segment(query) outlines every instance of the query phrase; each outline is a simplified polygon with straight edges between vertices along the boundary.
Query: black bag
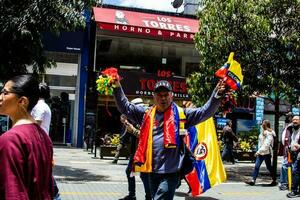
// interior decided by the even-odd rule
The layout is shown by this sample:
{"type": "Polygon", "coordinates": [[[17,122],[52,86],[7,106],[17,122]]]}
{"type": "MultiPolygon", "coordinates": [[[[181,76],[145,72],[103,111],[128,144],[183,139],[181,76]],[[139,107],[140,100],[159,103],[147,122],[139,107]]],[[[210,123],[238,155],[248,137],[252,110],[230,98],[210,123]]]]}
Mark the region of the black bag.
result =
{"type": "Polygon", "coordinates": [[[195,162],[196,162],[196,160],[193,154],[190,150],[190,149],[186,147],[185,143],[182,141],[184,156],[182,165],[180,171],[181,178],[185,178],[183,177],[188,174],[193,170],[195,162]]]}

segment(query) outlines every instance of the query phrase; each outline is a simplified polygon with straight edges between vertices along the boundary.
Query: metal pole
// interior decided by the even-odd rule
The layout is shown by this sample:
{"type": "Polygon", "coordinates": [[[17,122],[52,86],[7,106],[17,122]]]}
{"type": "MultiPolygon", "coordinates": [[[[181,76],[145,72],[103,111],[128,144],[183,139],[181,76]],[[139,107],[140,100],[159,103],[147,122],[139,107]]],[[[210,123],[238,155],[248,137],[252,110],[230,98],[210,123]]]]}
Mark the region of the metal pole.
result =
{"type": "Polygon", "coordinates": [[[63,144],[67,143],[65,142],[66,136],[66,119],[64,116],[62,119],[64,129],[63,132],[63,144]]]}

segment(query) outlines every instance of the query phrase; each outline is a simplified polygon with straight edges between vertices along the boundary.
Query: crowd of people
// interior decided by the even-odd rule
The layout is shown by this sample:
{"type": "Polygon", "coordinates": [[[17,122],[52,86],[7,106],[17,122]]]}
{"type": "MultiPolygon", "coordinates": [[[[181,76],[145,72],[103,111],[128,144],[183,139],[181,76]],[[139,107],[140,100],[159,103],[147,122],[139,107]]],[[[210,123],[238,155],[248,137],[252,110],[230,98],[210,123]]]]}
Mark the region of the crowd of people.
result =
{"type": "MultiPolygon", "coordinates": [[[[300,125],[300,120],[299,115],[294,116],[290,111],[286,116],[285,123],[283,131],[281,135],[281,144],[280,144],[283,157],[282,164],[280,171],[279,186],[279,190],[290,190],[290,192],[286,194],[288,198],[293,198],[300,197],[300,133],[299,129],[300,125]],[[289,167],[291,171],[291,177],[288,177],[288,171],[289,167]],[[290,179],[290,188],[289,186],[288,179],[290,179]]],[[[274,139],[276,135],[275,131],[271,129],[271,124],[269,120],[263,120],[261,126],[261,130],[258,139],[257,150],[254,155],[256,158],[251,180],[244,182],[252,187],[256,184],[256,180],[259,174],[259,171],[262,163],[265,162],[266,167],[270,174],[272,181],[269,185],[272,186],[277,186],[277,172],[273,171],[272,164],[273,147],[274,143],[274,139]]],[[[222,133],[222,140],[224,147],[222,153],[222,160],[232,162],[233,165],[236,161],[236,159],[233,150],[234,145],[238,145],[238,138],[235,134],[232,129],[232,121],[228,119],[222,133]]]]}
{"type": "MultiPolygon", "coordinates": [[[[287,171],[288,167],[292,168],[291,192],[287,193],[288,198],[300,197],[299,185],[300,171],[300,155],[297,154],[300,150],[300,134],[299,127],[300,123],[299,116],[293,116],[288,112],[285,128],[282,134],[283,158],[280,174],[280,179],[279,190],[288,190],[288,175],[287,171]],[[288,163],[288,154],[291,154],[291,161],[288,163]]],[[[157,134],[162,134],[159,138],[164,138],[164,127],[161,127],[164,121],[166,110],[162,109],[156,111],[153,117],[153,136],[152,140],[157,139],[152,143],[154,149],[153,155],[154,160],[157,153],[160,158],[164,158],[163,163],[159,165],[153,160],[153,165],[152,172],[148,173],[151,192],[153,199],[171,199],[174,197],[168,193],[170,189],[174,192],[175,188],[164,188],[165,181],[171,185],[174,180],[170,180],[169,173],[166,173],[168,161],[166,149],[162,150],[155,146],[153,143],[163,143],[159,139],[154,137],[157,134]],[[163,170],[158,167],[163,166],[163,170]]],[[[272,170],[272,157],[274,141],[276,134],[271,128],[271,124],[269,120],[262,120],[261,129],[258,139],[257,150],[255,154],[256,158],[251,180],[244,182],[252,187],[256,184],[256,180],[259,175],[259,171],[262,163],[265,162],[267,170],[269,171],[272,181],[268,186],[275,186],[278,184],[276,175],[277,173],[272,170]]],[[[142,105],[142,107],[136,107],[137,105],[128,101],[122,90],[120,85],[118,82],[118,87],[114,94],[118,107],[124,118],[127,114],[131,122],[126,118],[125,123],[122,119],[125,128],[125,132],[132,136],[140,135],[140,127],[145,126],[144,122],[146,119],[139,113],[148,112],[149,108],[142,105]],[[135,124],[135,128],[129,128],[134,126],[131,124],[135,124]]],[[[238,143],[238,138],[232,129],[232,121],[228,119],[224,128],[223,127],[222,140],[224,147],[222,153],[222,160],[232,162],[234,165],[236,161],[233,150],[234,145],[238,143]]],[[[156,86],[154,98],[155,102],[155,106],[172,105],[172,101],[169,95],[172,90],[170,86],[166,83],[158,82],[156,86]]],[[[140,161],[138,157],[133,157],[136,151],[136,143],[133,151],[130,152],[129,166],[135,166],[132,164],[136,161],[140,161]]],[[[130,194],[119,200],[126,199],[135,199],[135,198],[130,191],[130,182],[128,178],[129,192],[130,194]]],[[[127,178],[130,170],[133,171],[132,167],[126,169],[127,178]]],[[[173,173],[170,172],[171,176],[176,176],[178,180],[180,178],[173,173]]],[[[179,180],[177,188],[181,185],[179,180]]],[[[176,164],[180,166],[180,161],[176,164]]],[[[173,156],[172,158],[173,162],[175,160],[173,156]]],[[[145,187],[145,182],[143,179],[143,183],[145,187]]],[[[146,195],[147,197],[146,186],[145,188],[146,195]]],[[[187,108],[184,104],[183,108],[187,108]]],[[[126,145],[124,142],[122,146],[126,145]]],[[[146,145],[141,143],[140,145],[146,145]]]]}
{"type": "MultiPolygon", "coordinates": [[[[136,200],[136,189],[134,173],[139,172],[145,191],[145,199],[174,199],[175,190],[180,186],[181,177],[180,170],[182,166],[184,154],[181,149],[180,140],[188,133],[186,129],[210,118],[217,110],[226,89],[223,81],[219,82],[206,103],[203,107],[187,106],[180,107],[173,100],[172,86],[166,80],[158,81],[155,85],[153,98],[155,104],[151,106],[145,105],[141,98],[136,98],[130,102],[124,93],[120,83],[117,79],[115,83],[116,87],[113,94],[118,108],[121,114],[121,120],[123,127],[120,145],[112,163],[117,164],[119,156],[118,151],[125,146],[130,146],[129,155],[129,161],[125,171],[128,182],[128,195],[119,200],[136,200]],[[179,125],[182,121],[186,122],[184,128],[179,125]]],[[[49,133],[51,117],[51,110],[44,100],[50,97],[50,91],[47,85],[39,82],[31,75],[20,75],[10,79],[5,83],[0,95],[0,114],[9,116],[12,123],[11,128],[0,136],[0,199],[33,199],[60,199],[59,191],[52,173],[53,165],[53,148],[49,133]]],[[[282,134],[283,160],[280,172],[279,190],[288,190],[291,182],[291,190],[286,196],[290,198],[300,197],[300,128],[300,120],[299,116],[288,115],[285,127],[282,134]],[[288,176],[289,168],[292,172],[292,177],[288,176]]],[[[277,185],[276,171],[272,171],[271,157],[276,133],[271,128],[270,120],[263,120],[258,140],[258,147],[255,154],[256,158],[252,179],[245,182],[249,185],[254,186],[263,160],[272,178],[271,186],[277,185]]],[[[221,159],[235,163],[233,145],[239,140],[232,129],[232,121],[228,120],[226,125],[223,129],[223,137],[224,148],[221,159]]]]}

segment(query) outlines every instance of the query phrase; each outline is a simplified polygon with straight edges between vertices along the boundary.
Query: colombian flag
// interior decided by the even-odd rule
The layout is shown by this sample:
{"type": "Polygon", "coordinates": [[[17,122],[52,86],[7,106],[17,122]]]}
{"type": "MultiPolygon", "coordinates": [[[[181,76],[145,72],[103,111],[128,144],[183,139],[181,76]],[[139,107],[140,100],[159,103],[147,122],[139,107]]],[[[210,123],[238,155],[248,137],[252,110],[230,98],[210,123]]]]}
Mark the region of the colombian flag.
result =
{"type": "Polygon", "coordinates": [[[243,82],[243,78],[241,66],[233,57],[234,56],[234,52],[231,52],[228,58],[228,60],[220,69],[215,72],[215,75],[225,81],[226,83],[231,89],[236,90],[240,88],[243,82]]]}
{"type": "Polygon", "coordinates": [[[191,150],[194,154],[196,159],[196,163],[194,168],[192,172],[185,176],[188,182],[192,189],[192,196],[197,196],[214,186],[223,182],[226,180],[226,173],[221,159],[217,136],[213,118],[209,118],[209,119],[195,126],[188,129],[189,134],[186,138],[186,144],[191,150]]]}

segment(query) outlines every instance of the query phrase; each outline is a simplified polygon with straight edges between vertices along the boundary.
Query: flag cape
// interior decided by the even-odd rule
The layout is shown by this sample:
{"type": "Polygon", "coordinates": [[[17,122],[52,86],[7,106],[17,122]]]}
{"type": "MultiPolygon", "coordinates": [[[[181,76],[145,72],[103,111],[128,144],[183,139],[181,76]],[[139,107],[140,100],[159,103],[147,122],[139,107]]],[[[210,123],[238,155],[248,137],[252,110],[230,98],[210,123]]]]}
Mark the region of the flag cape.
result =
{"type": "Polygon", "coordinates": [[[209,119],[195,126],[188,129],[189,134],[186,139],[187,146],[191,149],[195,156],[197,161],[196,161],[193,171],[189,174],[185,176],[192,190],[192,196],[196,196],[217,185],[225,181],[226,179],[226,173],[221,159],[219,146],[218,144],[216,131],[214,123],[213,118],[209,118],[209,119]]]}

